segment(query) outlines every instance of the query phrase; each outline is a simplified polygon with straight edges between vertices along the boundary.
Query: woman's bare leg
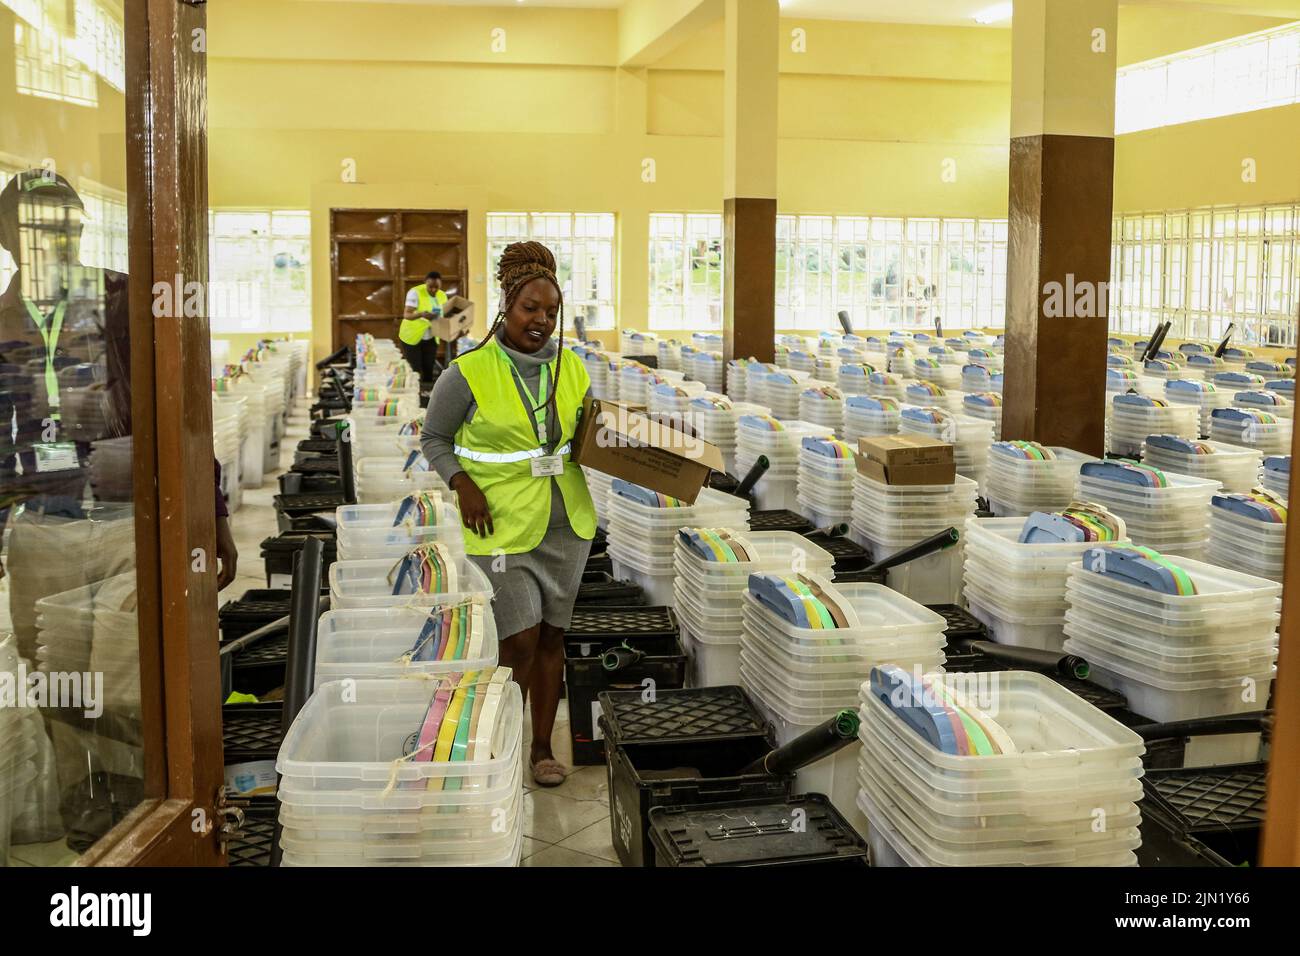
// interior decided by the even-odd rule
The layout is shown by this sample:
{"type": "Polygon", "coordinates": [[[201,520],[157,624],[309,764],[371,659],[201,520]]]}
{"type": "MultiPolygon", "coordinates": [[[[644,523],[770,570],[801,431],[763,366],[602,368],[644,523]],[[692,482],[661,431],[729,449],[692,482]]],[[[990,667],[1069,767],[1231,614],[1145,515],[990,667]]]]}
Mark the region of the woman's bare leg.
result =
{"type": "Polygon", "coordinates": [[[539,624],[511,636],[499,643],[499,666],[511,667],[513,679],[520,686],[524,701],[527,702],[537,654],[541,624],[539,624]]]}
{"type": "Polygon", "coordinates": [[[531,707],[533,735],[531,755],[533,762],[554,757],[551,740],[563,685],[564,665],[563,643],[564,631],[543,622],[540,626],[540,633],[533,662],[531,677],[532,702],[531,707]]]}

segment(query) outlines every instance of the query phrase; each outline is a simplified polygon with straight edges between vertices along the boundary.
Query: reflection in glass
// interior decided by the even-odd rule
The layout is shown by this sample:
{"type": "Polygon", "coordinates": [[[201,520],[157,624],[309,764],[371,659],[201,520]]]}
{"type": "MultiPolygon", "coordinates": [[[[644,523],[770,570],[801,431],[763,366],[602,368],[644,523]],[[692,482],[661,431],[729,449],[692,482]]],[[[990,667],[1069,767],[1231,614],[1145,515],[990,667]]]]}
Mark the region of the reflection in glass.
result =
{"type": "Polygon", "coordinates": [[[14,71],[0,82],[0,288],[0,664],[0,863],[66,863],[98,840],[142,799],[139,650],[137,634],[127,254],[122,18],[120,6],[110,0],[0,0],[0,38],[14,42],[14,71]]]}

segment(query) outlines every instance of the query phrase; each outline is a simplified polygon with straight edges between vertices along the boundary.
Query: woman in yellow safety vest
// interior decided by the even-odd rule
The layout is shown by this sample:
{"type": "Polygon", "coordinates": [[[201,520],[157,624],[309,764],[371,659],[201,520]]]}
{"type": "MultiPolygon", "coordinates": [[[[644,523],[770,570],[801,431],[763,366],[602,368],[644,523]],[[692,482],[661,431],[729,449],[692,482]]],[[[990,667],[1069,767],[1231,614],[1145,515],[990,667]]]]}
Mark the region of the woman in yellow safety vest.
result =
{"type": "Polygon", "coordinates": [[[511,667],[532,710],[530,767],[538,785],[558,786],[568,770],[554,756],[551,739],[563,681],[563,641],[596,527],[596,515],[584,476],[569,454],[581,407],[591,385],[583,363],[572,355],[564,360],[562,299],[553,253],[538,242],[508,245],[501,256],[497,276],[502,295],[498,314],[482,345],[461,356],[436,380],[421,437],[424,455],[458,497],[467,553],[494,584],[493,609],[500,639],[500,664],[511,667]],[[559,319],[559,342],[552,340],[559,319]]]}

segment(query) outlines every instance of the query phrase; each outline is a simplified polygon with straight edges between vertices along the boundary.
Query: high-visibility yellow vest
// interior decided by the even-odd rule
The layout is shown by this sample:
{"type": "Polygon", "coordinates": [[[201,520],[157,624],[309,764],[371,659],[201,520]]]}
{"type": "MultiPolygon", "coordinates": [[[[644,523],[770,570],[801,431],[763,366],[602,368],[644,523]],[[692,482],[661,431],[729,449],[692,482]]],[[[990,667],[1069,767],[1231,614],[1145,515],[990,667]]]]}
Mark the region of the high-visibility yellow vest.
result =
{"type": "MultiPolygon", "coordinates": [[[[421,341],[430,324],[429,320],[422,318],[402,319],[399,329],[399,339],[407,345],[416,345],[421,341]]],[[[416,312],[431,312],[436,307],[440,310],[444,309],[448,299],[446,293],[441,289],[436,290],[434,294],[430,294],[425,284],[421,283],[412,290],[417,293],[419,302],[416,312]]],[[[439,342],[436,336],[432,341],[439,342]]]]}
{"type": "MultiPolygon", "coordinates": [[[[551,513],[551,477],[533,477],[532,461],[548,454],[539,441],[537,420],[524,409],[511,360],[493,337],[482,347],[455,360],[473,394],[477,409],[470,423],[461,425],[455,436],[455,452],[462,468],[485,494],[495,533],[483,537],[464,527],[466,552],[473,555],[531,552],[544,538],[551,513]]],[[[582,361],[572,354],[560,364],[559,382],[554,385],[561,433],[554,452],[564,459],[563,473],[556,476],[573,532],[583,539],[594,537],[597,515],[581,468],[571,460],[571,446],[582,402],[591,382],[582,361]]]]}

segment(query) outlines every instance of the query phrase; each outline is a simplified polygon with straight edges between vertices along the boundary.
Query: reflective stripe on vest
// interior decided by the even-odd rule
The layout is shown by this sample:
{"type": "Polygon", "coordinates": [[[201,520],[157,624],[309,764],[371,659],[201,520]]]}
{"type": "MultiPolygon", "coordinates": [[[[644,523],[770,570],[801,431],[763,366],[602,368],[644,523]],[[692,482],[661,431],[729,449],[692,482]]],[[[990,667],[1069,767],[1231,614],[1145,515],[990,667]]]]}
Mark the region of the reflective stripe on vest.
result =
{"type": "MultiPolygon", "coordinates": [[[[518,462],[547,457],[548,453],[544,448],[537,448],[519,452],[498,453],[474,451],[459,445],[454,445],[454,454],[458,457],[477,462],[497,464],[518,462]]],[[[571,443],[566,443],[551,454],[562,456],[567,456],[571,450],[571,443]]]]}

